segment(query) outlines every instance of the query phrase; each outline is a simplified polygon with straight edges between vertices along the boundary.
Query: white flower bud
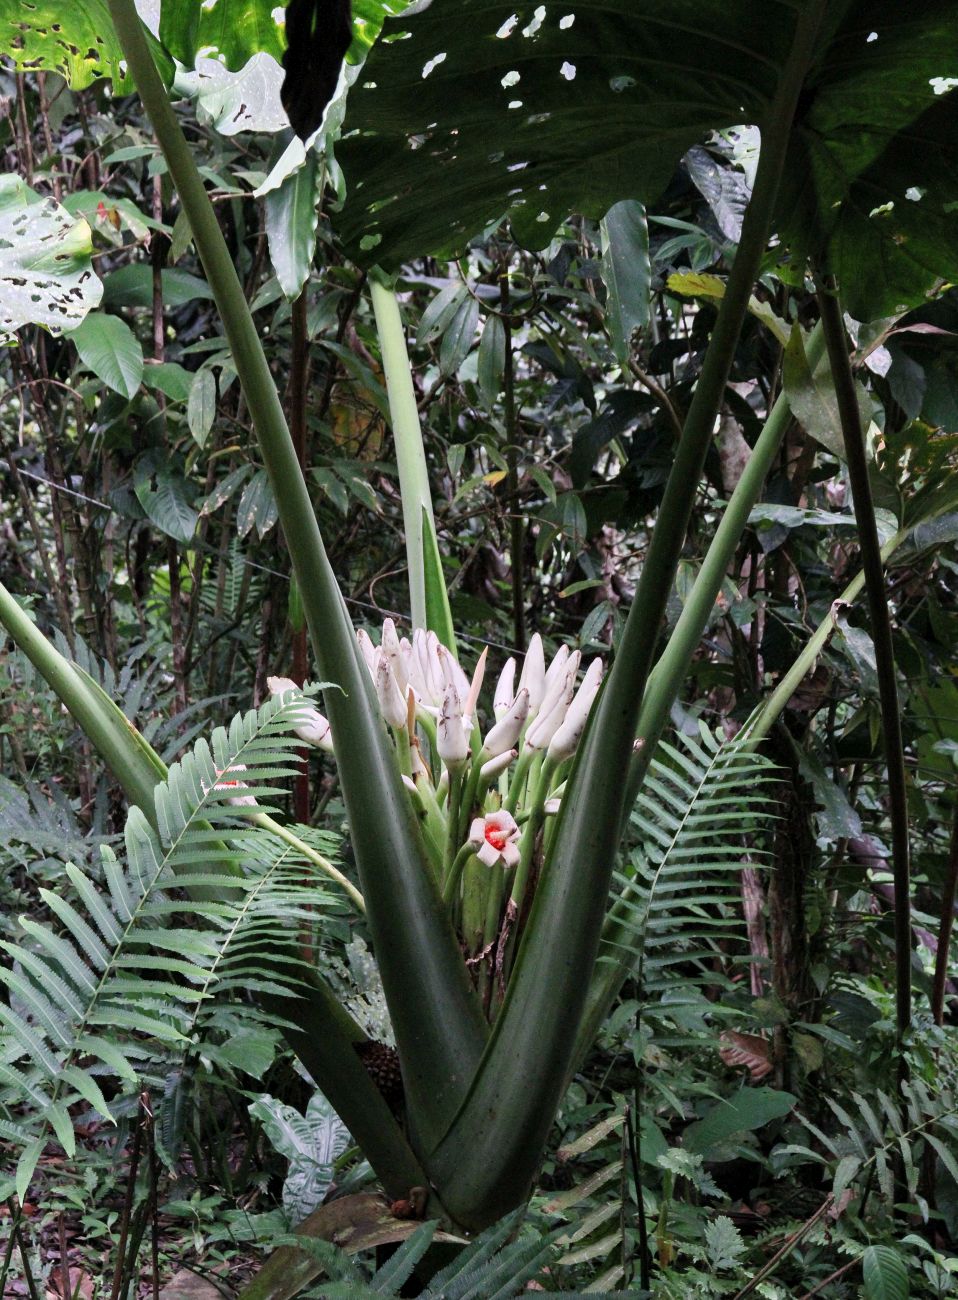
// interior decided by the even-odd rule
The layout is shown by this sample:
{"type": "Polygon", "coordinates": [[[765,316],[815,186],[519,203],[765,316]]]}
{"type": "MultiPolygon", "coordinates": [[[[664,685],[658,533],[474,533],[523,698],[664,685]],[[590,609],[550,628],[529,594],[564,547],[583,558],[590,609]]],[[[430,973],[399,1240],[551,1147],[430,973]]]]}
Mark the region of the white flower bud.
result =
{"type": "Polygon", "coordinates": [[[517,749],[509,749],[484,762],[480,769],[480,775],[483,780],[490,781],[508,768],[517,755],[517,749]]]}
{"type": "Polygon", "coordinates": [[[405,698],[406,688],[408,683],[403,663],[399,638],[392,618],[384,619],[381,641],[381,650],[387,655],[401,693],[405,698]]]}
{"type": "Polygon", "coordinates": [[[398,729],[406,728],[408,714],[407,703],[397,682],[390,657],[381,647],[377,653],[375,682],[377,695],[383,715],[389,725],[398,729]]]}
{"type": "Polygon", "coordinates": [[[529,691],[530,707],[530,714],[534,715],[541,704],[544,692],[545,669],[543,648],[540,635],[536,632],[531,639],[524,660],[519,682],[519,689],[524,687],[529,691]]]}
{"type": "Polygon", "coordinates": [[[511,707],[516,695],[515,686],[516,660],[511,656],[506,662],[498,679],[495,691],[493,709],[497,720],[511,707]]]}
{"type": "Polygon", "coordinates": [[[372,676],[374,676],[374,670],[375,648],[368,634],[365,629],[359,628],[356,633],[357,639],[364,661],[372,676]]]}
{"type": "Polygon", "coordinates": [[[457,768],[465,762],[469,754],[469,742],[467,732],[463,724],[463,716],[461,699],[455,685],[449,684],[445,690],[437,727],[437,749],[440,757],[449,769],[457,768]]]}
{"type": "Polygon", "coordinates": [[[546,749],[565,718],[574,690],[575,667],[570,667],[565,675],[550,691],[549,696],[545,698],[535,719],[530,725],[526,735],[526,747],[530,749],[546,749]]]}
{"type": "Polygon", "coordinates": [[[588,669],[581,685],[570,705],[564,719],[549,744],[548,751],[549,757],[556,761],[561,761],[573,754],[580,740],[601,682],[603,670],[601,660],[594,659],[588,669]]]}
{"type": "Polygon", "coordinates": [[[529,694],[527,688],[523,687],[519,691],[511,707],[494,725],[485,737],[483,745],[483,753],[492,757],[512,748],[516,743],[529,713],[529,694]]]}
{"type": "Polygon", "coordinates": [[[330,753],[334,752],[330,725],[327,719],[306,698],[301,696],[301,688],[290,678],[270,677],[266,680],[268,688],[273,695],[283,696],[290,692],[300,695],[299,699],[295,701],[297,706],[295,718],[294,734],[305,743],[319,748],[330,753]]]}

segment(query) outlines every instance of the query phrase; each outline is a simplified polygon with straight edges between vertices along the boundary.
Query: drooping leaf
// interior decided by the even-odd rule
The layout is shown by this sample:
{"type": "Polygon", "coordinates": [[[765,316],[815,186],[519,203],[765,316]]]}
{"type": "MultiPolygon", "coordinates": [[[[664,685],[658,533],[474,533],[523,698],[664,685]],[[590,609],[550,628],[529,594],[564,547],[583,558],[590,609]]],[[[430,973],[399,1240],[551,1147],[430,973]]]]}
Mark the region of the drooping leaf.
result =
{"type": "MultiPolygon", "coordinates": [[[[152,306],[153,296],[153,269],[145,263],[134,263],[107,274],[104,281],[104,305],[112,307],[131,306],[148,308],[152,306]]],[[[175,307],[194,300],[212,298],[212,291],[204,280],[187,272],[174,268],[161,271],[161,287],[164,306],[175,307]]]]}
{"type": "Polygon", "coordinates": [[[707,1154],[712,1147],[721,1144],[737,1134],[758,1129],[774,1119],[783,1117],[789,1113],[798,1100],[794,1095],[764,1087],[746,1087],[730,1099],[718,1102],[708,1112],[704,1118],[691,1125],[685,1132],[683,1140],[685,1148],[694,1153],[707,1154]]]}
{"type": "Polygon", "coordinates": [[[28,322],[42,325],[55,335],[76,327],[103,296],[103,285],[94,272],[91,260],[92,240],[89,224],[81,218],[77,220],[51,198],[44,198],[29,188],[19,176],[0,176],[0,333],[12,332],[28,322]]]}
{"type": "Polygon", "coordinates": [[[88,315],[70,336],[77,348],[81,361],[112,390],[131,400],[138,390],[144,372],[144,358],[141,344],[129,326],[119,317],[96,311],[88,315]]]}
{"type": "Polygon", "coordinates": [[[272,53],[262,51],[253,55],[239,71],[230,71],[218,58],[200,57],[193,72],[178,72],[175,89],[196,98],[198,120],[210,125],[223,136],[233,136],[242,131],[278,132],[288,127],[288,119],[280,101],[280,87],[282,80],[282,69],[272,53]]]}
{"type": "Polygon", "coordinates": [[[216,383],[213,371],[209,368],[202,368],[194,374],[188,393],[187,418],[190,431],[198,445],[202,448],[205,444],[214,421],[216,410],[216,383]]]}
{"type": "MultiPolygon", "coordinates": [[[[764,120],[795,32],[795,5],[694,0],[582,0],[520,13],[512,3],[464,0],[459,6],[436,4],[386,25],[389,36],[409,33],[403,40],[378,41],[366,62],[338,154],[349,188],[340,228],[355,256],[389,266],[421,254],[459,252],[473,236],[506,214],[523,243],[542,248],[571,210],[598,218],[621,198],[651,202],[660,194],[683,155],[712,131],[764,120]],[[678,49],[695,50],[695,95],[678,49]]],[[[801,252],[810,251],[846,286],[848,309],[860,320],[887,313],[902,302],[919,303],[937,275],[958,279],[958,235],[950,207],[957,199],[958,96],[934,93],[958,57],[958,26],[949,0],[929,0],[903,24],[898,0],[857,1],[829,12],[793,133],[776,226],[801,252]]]]}
{"type": "Polygon", "coordinates": [[[320,161],[315,152],[309,150],[303,166],[286,177],[279,186],[267,193],[265,200],[265,222],[270,258],[279,283],[287,299],[292,300],[298,296],[309,275],[315,251],[321,169],[320,161]]]}
{"type": "Polygon", "coordinates": [[[606,318],[615,354],[621,365],[628,365],[630,342],[633,331],[648,324],[650,306],[651,272],[649,257],[648,226],[643,206],[633,200],[624,200],[612,205],[601,222],[602,255],[601,270],[607,293],[606,318]]]}

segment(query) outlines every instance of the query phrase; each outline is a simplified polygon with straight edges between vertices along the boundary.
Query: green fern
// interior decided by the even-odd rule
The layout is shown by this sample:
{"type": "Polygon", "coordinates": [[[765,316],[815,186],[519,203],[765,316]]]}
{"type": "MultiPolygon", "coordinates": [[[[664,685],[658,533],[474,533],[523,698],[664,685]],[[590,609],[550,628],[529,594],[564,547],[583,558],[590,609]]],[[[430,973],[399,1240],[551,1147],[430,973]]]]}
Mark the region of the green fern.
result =
{"type": "Polygon", "coordinates": [[[831,1196],[838,1203],[848,1188],[874,1177],[878,1193],[890,1207],[896,1199],[895,1166],[901,1171],[909,1199],[918,1205],[927,1220],[928,1208],[920,1193],[921,1172],[928,1154],[958,1187],[958,1099],[954,1079],[936,1078],[934,1095],[918,1076],[901,1084],[901,1098],[896,1099],[880,1089],[869,1098],[852,1091],[853,1113],[826,1094],[825,1099],[837,1122],[833,1132],[826,1132],[800,1113],[796,1116],[816,1142],[816,1149],[794,1143],[777,1148],[774,1155],[779,1166],[810,1161],[820,1164],[831,1178],[831,1196]]]}
{"type": "Polygon", "coordinates": [[[711,963],[722,942],[742,943],[743,934],[739,877],[746,854],[752,863],[766,855],[755,844],[769,819],[769,799],[763,788],[774,778],[775,767],[740,736],[722,743],[702,724],[697,739],[680,734],[676,744],[660,744],[634,810],[631,822],[638,841],[626,868],[614,876],[615,898],[603,930],[597,979],[609,981],[608,964],[612,964],[618,981],[632,973],[639,983],[641,1000],[650,1001],[668,990],[716,980],[711,963]]]}
{"type": "Polygon", "coordinates": [[[76,1149],[69,1107],[82,1100],[112,1123],[113,1117],[98,1080],[106,1076],[135,1087],[143,1062],[155,1054],[189,1054],[201,1039],[213,997],[259,990],[288,993],[295,984],[300,962],[290,941],[295,926],[317,921],[317,910],[338,906],[339,900],[301,854],[247,819],[268,807],[264,801],[286,791],[275,783],[296,773],[298,740],[292,732],[303,703],[270,701],[197,743],[154,792],[158,834],[137,807],[127,814],[123,861],[107,846],[101,846],[103,883],[71,864],[63,872],[73,891],[39,891],[57,926],[22,917],[23,943],[0,942],[13,964],[0,970],[10,1005],[0,1004],[0,1135],[20,1150],[14,1187],[22,1199],[51,1130],[69,1156],[76,1149]],[[238,806],[235,800],[254,796],[256,806],[238,806]],[[242,779],[242,789],[225,783],[242,779]]]}

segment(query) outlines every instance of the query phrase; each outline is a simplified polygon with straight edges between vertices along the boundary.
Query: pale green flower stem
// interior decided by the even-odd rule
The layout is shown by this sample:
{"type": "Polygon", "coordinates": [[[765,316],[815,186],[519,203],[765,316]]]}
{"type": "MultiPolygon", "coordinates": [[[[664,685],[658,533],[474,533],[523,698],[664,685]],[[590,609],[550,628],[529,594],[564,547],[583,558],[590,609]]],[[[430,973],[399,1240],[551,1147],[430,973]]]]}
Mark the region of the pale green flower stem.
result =
{"type": "Polygon", "coordinates": [[[459,851],[453,860],[443,888],[443,900],[448,908],[452,908],[456,898],[456,894],[464,869],[474,854],[473,845],[466,843],[459,851]]]}
{"type": "Polygon", "coordinates": [[[339,885],[348,896],[359,912],[365,914],[366,909],[362,894],[349,879],[321,854],[287,828],[283,826],[267,814],[260,812],[249,818],[252,822],[292,847],[311,862],[325,875],[339,885]]]}

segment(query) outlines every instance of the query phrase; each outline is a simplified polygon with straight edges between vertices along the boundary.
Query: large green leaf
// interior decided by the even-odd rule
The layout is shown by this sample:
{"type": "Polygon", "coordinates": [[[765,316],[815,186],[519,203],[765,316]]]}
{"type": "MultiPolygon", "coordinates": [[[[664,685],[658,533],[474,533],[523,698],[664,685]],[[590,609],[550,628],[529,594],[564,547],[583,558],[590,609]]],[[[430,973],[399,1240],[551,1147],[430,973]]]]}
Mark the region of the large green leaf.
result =
{"type": "MultiPolygon", "coordinates": [[[[427,9],[387,24],[388,39],[376,43],[350,102],[346,137],[337,151],[349,188],[340,230],[358,258],[392,266],[415,254],[456,252],[491,222],[508,214],[520,239],[541,248],[571,210],[599,218],[618,199],[655,200],[683,154],[711,130],[764,121],[789,49],[799,4],[748,0],[573,0],[561,6],[520,6],[495,0],[435,0],[427,9]]],[[[954,72],[958,55],[958,27],[950,0],[930,0],[904,18],[898,0],[830,5],[830,38],[820,41],[793,132],[778,223],[793,242],[823,258],[846,288],[848,309],[861,319],[921,298],[936,275],[958,277],[958,230],[948,206],[957,199],[958,101],[954,92],[936,95],[932,80],[954,72]]]]}
{"type": "MultiPolygon", "coordinates": [[[[213,47],[223,59],[227,68],[234,71],[241,69],[254,54],[265,51],[279,61],[285,49],[285,20],[283,6],[272,0],[178,0],[163,0],[160,24],[160,36],[169,51],[188,68],[193,68],[198,50],[213,47]]],[[[407,0],[353,0],[353,42],[347,54],[347,60],[352,63],[361,61],[381,30],[384,17],[401,12],[407,0]]]]}
{"type": "MultiPolygon", "coordinates": [[[[133,85],[121,70],[122,53],[105,0],[42,0],[0,0],[0,49],[23,71],[47,70],[61,74],[72,88],[81,89],[100,77],[111,77],[118,92],[129,93],[133,85]]],[[[151,35],[149,39],[153,55],[166,82],[172,81],[173,64],[165,50],[151,35]]]]}
{"type": "Polygon", "coordinates": [[[94,272],[91,260],[92,244],[90,227],[84,219],[74,217],[53,200],[33,192],[18,175],[0,176],[0,335],[29,323],[41,324],[55,334],[76,326],[101,299],[104,287],[94,272]]]}

